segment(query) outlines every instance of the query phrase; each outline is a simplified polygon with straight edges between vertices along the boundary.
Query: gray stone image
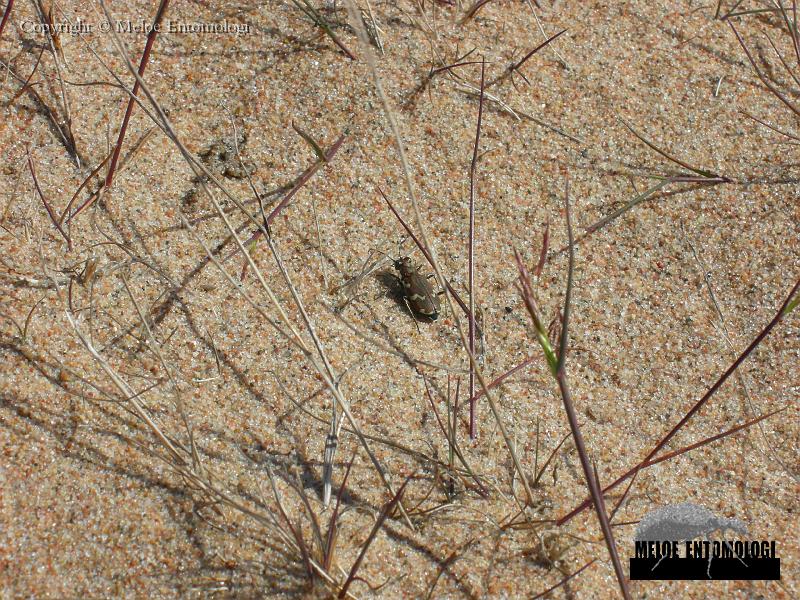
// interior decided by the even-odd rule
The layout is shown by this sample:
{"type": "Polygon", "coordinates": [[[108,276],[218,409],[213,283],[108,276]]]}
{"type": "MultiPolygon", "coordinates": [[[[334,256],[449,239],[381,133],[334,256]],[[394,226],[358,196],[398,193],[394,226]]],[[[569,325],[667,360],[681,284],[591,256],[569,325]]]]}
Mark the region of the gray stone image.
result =
{"type": "MultiPolygon", "coordinates": [[[[634,541],[652,541],[656,542],[673,541],[683,542],[701,537],[707,539],[713,532],[730,530],[742,535],[748,535],[746,526],[741,520],[734,518],[718,517],[710,510],[702,506],[688,502],[668,505],[649,512],[638,524],[634,537],[634,541]]],[[[707,572],[707,576],[711,579],[711,566],[712,558],[709,554],[707,572]]],[[[652,567],[653,572],[662,561],[663,557],[652,567]]],[[[747,566],[740,558],[738,559],[747,566]]]]}
{"type": "Polygon", "coordinates": [[[711,510],[696,504],[687,502],[662,507],[650,512],[639,522],[634,539],[638,541],[684,541],[694,539],[701,536],[706,537],[716,531],[732,530],[742,535],[747,535],[747,528],[741,520],[733,518],[717,517],[711,510]]]}

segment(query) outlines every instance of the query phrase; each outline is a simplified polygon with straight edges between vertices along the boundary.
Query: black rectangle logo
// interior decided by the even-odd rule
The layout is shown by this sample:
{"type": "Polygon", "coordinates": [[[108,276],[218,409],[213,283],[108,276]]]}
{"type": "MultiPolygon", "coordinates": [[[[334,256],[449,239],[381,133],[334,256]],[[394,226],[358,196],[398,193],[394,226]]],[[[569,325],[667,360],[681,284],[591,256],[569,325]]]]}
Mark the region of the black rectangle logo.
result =
{"type": "Polygon", "coordinates": [[[780,580],[780,558],[754,558],[746,559],[744,563],[736,558],[713,558],[709,566],[708,558],[665,558],[659,562],[658,558],[630,558],[630,580],[637,580],[780,580]]]}

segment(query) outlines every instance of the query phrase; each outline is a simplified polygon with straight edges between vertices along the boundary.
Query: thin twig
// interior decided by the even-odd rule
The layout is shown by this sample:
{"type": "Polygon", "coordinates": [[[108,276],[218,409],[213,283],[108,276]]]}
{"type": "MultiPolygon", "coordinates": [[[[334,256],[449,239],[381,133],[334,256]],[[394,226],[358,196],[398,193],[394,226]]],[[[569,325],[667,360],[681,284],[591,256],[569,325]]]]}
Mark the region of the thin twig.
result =
{"type": "Polygon", "coordinates": [[[594,559],[573,573],[563,578],[560,582],[544,591],[531,598],[531,600],[537,600],[546,596],[556,589],[566,584],[570,580],[577,576],[583,571],[596,562],[599,559],[594,559]]]}
{"type": "Polygon", "coordinates": [[[45,197],[38,182],[29,148],[26,147],[27,159],[30,172],[37,192],[52,222],[62,236],[67,242],[69,251],[72,251],[72,242],[69,236],[63,228],[45,197]]]}
{"type": "MultiPolygon", "coordinates": [[[[343,132],[337,140],[327,151],[322,153],[321,157],[303,172],[292,187],[278,204],[263,220],[268,228],[277,216],[288,206],[295,195],[311,178],[321,166],[326,165],[331,161],[344,141],[347,136],[343,132]]],[[[262,235],[263,231],[259,227],[245,243],[245,246],[252,247],[262,235]]],[[[241,274],[243,280],[247,267],[246,262],[241,274]]],[[[256,198],[260,201],[260,197],[256,193],[256,198]]],[[[231,255],[235,255],[236,251],[231,255]]]]}
{"type": "Polygon", "coordinates": [[[571,395],[565,368],[567,351],[571,308],[571,301],[574,273],[574,253],[569,196],[569,186],[567,182],[565,198],[565,208],[569,247],[569,260],[566,289],[563,312],[564,315],[559,345],[558,362],[556,368],[556,378],[562,398],[564,407],[584,474],[607,547],[610,554],[620,589],[625,599],[631,598],[626,577],[617,550],[612,530],[605,508],[605,504],[596,473],[591,466],[571,395]]]}
{"type": "MultiPolygon", "coordinates": [[[[135,97],[139,90],[140,86],[138,78],[133,87],[133,97],[129,98],[123,120],[120,129],[105,181],[105,190],[109,189],[112,184],[122,146],[135,101],[135,97]]],[[[169,3],[169,0],[161,0],[151,28],[148,34],[147,39],[138,70],[138,76],[143,76],[149,61],[150,54],[156,38],[160,29],[160,26],[169,3]]]]}
{"type": "Polygon", "coordinates": [[[294,5],[302,12],[330,38],[345,54],[350,60],[356,60],[356,58],[352,53],[339,39],[335,34],[331,26],[316,8],[307,0],[291,0],[294,5]]]}
{"type": "Polygon", "coordinates": [[[800,109],[787,99],[785,95],[780,92],[767,78],[758,67],[749,49],[730,19],[728,22],[742,48],[745,52],[749,61],[759,78],[769,91],[788,107],[794,114],[800,116],[800,109]]]}
{"type": "Polygon", "coordinates": [[[467,11],[464,17],[461,19],[460,24],[462,25],[474,17],[476,13],[492,0],[476,0],[473,4],[467,11]]]}
{"type": "MultiPolygon", "coordinates": [[[[772,319],[753,340],[747,347],[685,415],[655,446],[639,463],[630,469],[611,484],[604,488],[604,492],[615,487],[639,470],[646,464],[651,461],[654,457],[712,397],[722,385],[736,370],[788,313],[787,309],[793,304],[794,297],[800,286],[799,278],[790,291],[785,300],[772,319]]],[[[587,499],[557,521],[557,525],[561,526],[591,505],[591,499],[587,499]]]]}
{"type": "MultiPolygon", "coordinates": [[[[519,364],[503,373],[488,384],[488,388],[493,389],[503,383],[510,376],[534,362],[539,357],[536,355],[532,355],[519,364]]],[[[484,390],[478,390],[473,397],[470,398],[470,404],[484,395],[484,390]]]]}
{"type": "Polygon", "coordinates": [[[660,148],[639,133],[626,121],[620,117],[620,119],[627,129],[642,142],[656,152],[668,160],[707,179],[720,180],[717,182],[729,182],[730,180],[724,176],[720,176],[712,172],[695,167],[690,165],[684,161],[675,157],[666,151],[660,148]]]}
{"type": "MultiPolygon", "coordinates": [[[[325,160],[317,160],[300,175],[294,184],[281,201],[266,217],[266,224],[271,225],[274,220],[290,203],[295,194],[307,183],[320,167],[329,163],[338,151],[346,138],[346,134],[344,132],[328,149],[324,154],[325,160]]],[[[243,245],[248,246],[259,239],[263,235],[260,228],[254,232],[252,236],[245,241],[243,245]]],[[[236,254],[237,250],[231,256],[236,254]]]]}
{"type": "Polygon", "coordinates": [[[549,246],[549,218],[545,225],[545,227],[542,236],[542,241],[539,260],[534,270],[534,275],[537,279],[541,276],[546,262],[549,246]]]}
{"type": "MultiPolygon", "coordinates": [[[[482,495],[488,496],[488,492],[478,476],[474,472],[467,462],[462,452],[455,439],[456,423],[456,413],[454,409],[449,433],[442,420],[439,411],[436,406],[426,378],[423,374],[423,380],[426,390],[426,394],[438,424],[448,441],[449,452],[457,457],[464,467],[464,468],[477,485],[482,495]]],[[[457,387],[456,398],[456,407],[457,409],[458,389],[457,387]]],[[[448,414],[448,421],[452,418],[448,412],[448,414]]],[[[450,460],[452,463],[452,456],[450,460]]]]}
{"type": "Polygon", "coordinates": [[[523,74],[519,70],[531,57],[562,35],[568,31],[564,29],[549,38],[531,50],[520,60],[508,66],[505,72],[489,83],[487,87],[491,87],[504,81],[516,72],[517,72],[527,81],[523,74]]]}
{"type": "Polygon", "coordinates": [[[58,222],[63,224],[66,216],[80,193],[111,157],[109,153],[98,166],[87,176],[74,193],[61,215],[58,222]]]}
{"type": "MultiPolygon", "coordinates": [[[[485,58],[482,58],[481,67],[481,79],[476,134],[472,159],[470,167],[469,231],[468,252],[469,320],[469,350],[471,354],[475,355],[475,308],[474,269],[475,205],[475,173],[477,164],[483,111],[483,96],[485,81],[485,58]]],[[[472,440],[476,437],[475,388],[474,368],[470,363],[469,379],[470,411],[469,433],[472,440]]]]}
{"type": "MultiPolygon", "coordinates": [[[[423,254],[430,265],[433,267],[433,261],[431,255],[425,247],[420,239],[415,235],[413,231],[396,209],[379,186],[377,189],[395,216],[423,254]]],[[[456,301],[466,316],[469,318],[470,312],[469,308],[446,278],[444,278],[444,286],[456,301]]],[[[475,323],[479,332],[481,331],[479,324],[475,323]]]]}
{"type": "MultiPolygon", "coordinates": [[[[132,63],[116,31],[112,28],[110,32],[114,45],[128,68],[129,72],[133,74],[158,116],[155,121],[175,144],[188,164],[199,179],[199,184],[214,206],[224,223],[228,231],[234,239],[255,273],[259,284],[279,313],[281,321],[291,333],[291,335],[273,319],[237,284],[203,242],[203,247],[234,288],[239,293],[282,335],[288,338],[291,343],[299,349],[319,374],[343,410],[384,485],[391,494],[395,494],[386,472],[372,451],[350,410],[349,402],[344,398],[335,381],[331,379],[323,366],[316,358],[305,343],[273,291],[264,278],[263,274],[246,251],[242,242],[224,211],[206,183],[206,177],[213,180],[218,187],[235,203],[246,216],[250,217],[249,213],[239,200],[227,191],[217,179],[194,158],[179,138],[167,116],[132,63]]],[[[100,5],[108,21],[114,22],[104,1],[100,0],[100,5]]],[[[400,510],[410,528],[415,528],[400,504],[400,510]]],[[[195,232],[186,219],[181,215],[182,221],[187,228],[195,232]]],[[[252,220],[266,233],[265,227],[254,219],[252,220]]]]}
{"type": "MultiPolygon", "coordinates": [[[[375,84],[376,91],[380,99],[393,136],[402,168],[403,176],[422,242],[421,247],[426,248],[430,255],[430,260],[440,286],[445,288],[445,279],[437,258],[435,248],[430,244],[416,195],[411,173],[399,128],[378,72],[376,62],[354,0],[347,0],[347,6],[351,24],[356,30],[375,84]]],[[[493,397],[487,389],[481,370],[477,367],[477,358],[470,352],[467,337],[455,312],[452,300],[453,296],[445,294],[461,343],[469,355],[469,359],[475,370],[475,374],[481,386],[486,393],[486,398],[517,472],[524,488],[527,500],[531,506],[535,503],[529,482],[493,397]]]]}
{"type": "Polygon", "coordinates": [[[395,506],[399,504],[411,477],[409,477],[402,485],[390,501],[385,506],[378,517],[371,531],[362,546],[361,552],[352,566],[349,574],[338,595],[339,599],[344,598],[350,585],[351,585],[363,561],[365,554],[374,540],[383,523],[391,513],[395,506]]]}
{"type": "MultiPolygon", "coordinates": [[[[537,13],[535,9],[531,0],[526,0],[527,5],[529,6],[540,31],[543,36],[547,37],[547,34],[537,13]]],[[[564,58],[558,51],[555,45],[551,47],[553,52],[561,63],[562,67],[568,70],[569,68],[567,62],[564,58]]],[[[541,8],[537,2],[537,7],[541,8]]]]}
{"type": "Polygon", "coordinates": [[[8,0],[2,19],[0,22],[0,36],[1,38],[7,21],[9,17],[15,0],[8,0]]]}

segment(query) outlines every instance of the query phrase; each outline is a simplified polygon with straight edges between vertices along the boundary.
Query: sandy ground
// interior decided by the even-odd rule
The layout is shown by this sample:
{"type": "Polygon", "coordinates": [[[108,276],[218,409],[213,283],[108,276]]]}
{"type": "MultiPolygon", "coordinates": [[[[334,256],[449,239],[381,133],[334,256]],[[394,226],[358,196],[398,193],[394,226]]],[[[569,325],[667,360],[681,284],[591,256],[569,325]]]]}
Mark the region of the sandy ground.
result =
{"type": "MultiPolygon", "coordinates": [[[[322,460],[332,397],[309,359],[270,323],[279,313],[250,268],[238,292],[244,261],[198,178],[173,143],[138,106],[133,113],[112,190],[66,226],[71,248],[52,224],[30,174],[27,148],[43,195],[57,216],[114,145],[128,97],[102,62],[129,87],[133,82],[93,2],[56,4],[55,22],[82,20],[93,32],[59,35],[58,67],[31,3],[17,2],[0,40],[2,118],[0,122],[0,598],[324,597],[333,590],[316,577],[313,589],[296,550],[269,519],[288,532],[270,485],[270,472],[290,520],[319,557],[305,496],[325,535],[333,511],[322,507],[322,460]],[[79,340],[68,313],[108,367],[106,372],[79,340]],[[230,280],[207,257],[195,234],[217,254],[230,280]],[[184,473],[177,473],[165,442],[177,447],[184,473]],[[141,417],[146,414],[167,436],[161,443],[141,417]],[[199,465],[192,465],[186,424],[192,429],[199,465]],[[219,503],[202,485],[212,485],[231,502],[219,503]],[[66,139],[66,95],[75,147],[66,139]]],[[[650,175],[694,174],[660,156],[633,135],[623,122],[688,165],[728,178],[720,185],[673,183],[576,244],[568,377],[587,449],[602,482],[610,482],[645,456],[772,319],[800,273],[797,145],[745,116],[746,112],[784,131],[797,133],[798,118],[761,84],[727,23],[714,18],[715,2],[543,2],[540,10],[525,2],[495,0],[461,25],[465,9],[444,2],[371,2],[383,47],[376,64],[402,136],[427,234],[454,289],[466,299],[469,175],[478,108],[479,63],[428,76],[432,67],[486,59],[488,84],[476,177],[475,292],[486,337],[480,367],[489,382],[527,358],[536,358],[492,393],[523,468],[532,478],[569,431],[563,405],[516,287],[515,247],[533,270],[549,222],[549,255],[534,291],[546,326],[563,306],[567,267],[564,196],[568,180],[577,234],[657,183],[650,175]],[[503,81],[508,66],[562,28],[567,32],[503,81]]],[[[620,595],[596,517],[587,510],[560,528],[552,524],[587,496],[584,476],[573,442],[557,448],[521,517],[525,493],[487,401],[478,401],[478,439],[470,441],[466,433],[467,359],[457,331],[465,316],[446,307],[437,322],[416,324],[399,298],[389,262],[351,286],[376,251],[424,260],[405,234],[377,192],[380,187],[418,231],[395,145],[367,62],[341,2],[335,8],[312,1],[356,60],[351,60],[291,2],[237,2],[219,10],[204,3],[173,3],[167,21],[248,26],[244,33],[160,33],[144,78],[184,145],[229,193],[208,185],[245,240],[255,229],[231,198],[258,213],[236,146],[268,211],[317,158],[292,123],[327,149],[343,134],[344,142],[271,225],[277,249],[321,340],[343,396],[395,489],[410,477],[403,501],[413,524],[390,517],[367,551],[350,592],[357,597],[529,598],[597,558],[551,597],[590,598],[620,595]],[[466,461],[488,490],[484,497],[462,467],[449,490],[448,445],[425,389],[444,420],[459,380],[457,439],[466,461]]],[[[772,410],[786,409],[760,425],[641,472],[614,518],[616,542],[626,571],[636,521],[660,505],[690,501],[747,523],[755,539],[775,539],[782,564],[782,582],[631,582],[633,597],[789,598],[798,596],[798,311],[785,318],[666,448],[681,448],[772,410]]],[[[389,496],[358,438],[344,430],[332,473],[335,497],[351,457],[355,458],[340,505],[337,543],[327,572],[341,585],[389,496]]],[[[762,71],[795,103],[800,93],[768,43],[772,39],[796,74],[800,73],[784,23],[772,12],[734,19],[762,71]]],[[[263,239],[251,255],[313,357],[319,355],[263,239]]],[[[156,4],[138,1],[111,6],[115,19],[138,26],[152,21],[156,4]]],[[[137,65],[146,33],[120,32],[137,65]]],[[[82,203],[101,183],[96,176],[76,198],[82,203]]],[[[609,511],[623,498],[619,487],[605,497],[609,511]]],[[[739,11],[771,5],[747,0],[739,11]]]]}

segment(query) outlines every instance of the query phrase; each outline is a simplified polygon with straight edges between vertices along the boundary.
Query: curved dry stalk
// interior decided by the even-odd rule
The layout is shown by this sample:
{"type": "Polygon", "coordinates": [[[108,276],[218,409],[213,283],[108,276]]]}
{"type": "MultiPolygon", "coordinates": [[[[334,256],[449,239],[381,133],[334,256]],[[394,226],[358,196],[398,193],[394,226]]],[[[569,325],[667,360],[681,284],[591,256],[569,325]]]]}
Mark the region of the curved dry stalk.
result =
{"type": "Polygon", "coordinates": [[[623,118],[619,117],[620,120],[630,132],[642,142],[654,151],[668,160],[698,175],[711,183],[729,183],[730,179],[707,170],[695,167],[676,157],[667,151],[657,146],[638,132],[623,118]]]}
{"type": "Polygon", "coordinates": [[[46,26],[46,38],[52,55],[59,87],[64,114],[63,124],[65,137],[68,139],[77,168],[81,168],[81,160],[72,128],[72,117],[69,100],[60,62],[59,57],[63,60],[64,56],[59,34],[55,26],[52,5],[46,11],[42,0],[38,0],[33,3],[42,24],[46,26]]]}
{"type": "MultiPolygon", "coordinates": [[[[445,287],[443,272],[440,267],[435,249],[429,240],[414,189],[413,181],[403,145],[401,134],[378,73],[374,55],[371,49],[367,35],[362,23],[358,16],[358,11],[353,0],[347,0],[347,6],[351,24],[357,32],[368,65],[373,77],[377,93],[381,101],[395,141],[403,172],[403,176],[423,244],[430,253],[431,260],[440,289],[445,287]]],[[[489,405],[524,488],[529,504],[533,505],[535,501],[529,483],[517,454],[512,440],[499,413],[494,397],[490,392],[481,370],[478,365],[476,356],[469,349],[468,340],[456,312],[451,296],[445,294],[457,330],[463,346],[475,371],[475,375],[484,391],[489,405]]]]}
{"type": "Polygon", "coordinates": [[[476,13],[492,0],[476,0],[470,7],[462,18],[459,24],[463,25],[464,24],[475,16],[476,13]]]}
{"type": "MultiPolygon", "coordinates": [[[[159,425],[147,412],[132,389],[110,366],[86,336],[69,310],[64,310],[67,318],[81,343],[100,366],[124,398],[123,402],[133,406],[134,412],[147,426],[168,454],[164,456],[156,452],[151,453],[172,467],[176,472],[200,491],[233,509],[251,518],[274,533],[295,553],[301,554],[302,550],[298,545],[296,540],[277,523],[272,513],[262,514],[246,506],[230,496],[214,483],[216,477],[207,469],[201,466],[193,451],[187,449],[170,439],[159,425]],[[187,462],[183,455],[192,456],[192,463],[187,462]]],[[[313,558],[309,557],[308,562],[313,571],[335,589],[339,588],[336,580],[313,558]]]]}
{"type": "Polygon", "coordinates": [[[69,310],[65,310],[65,314],[77,337],[84,347],[92,356],[127,401],[132,405],[135,412],[157,437],[159,441],[168,451],[173,460],[182,466],[184,462],[181,451],[186,453],[186,449],[169,438],[145,409],[138,397],[137,393],[112,369],[106,360],[94,347],[92,343],[78,325],[78,321],[69,310]]]}
{"type": "Polygon", "coordinates": [[[733,31],[740,45],[744,51],[748,60],[756,73],[758,77],[771,93],[793,112],[796,116],[800,116],[800,108],[790,101],[776,86],[771,83],[758,66],[749,49],[736,28],[730,20],[727,21],[733,31]]]}
{"type": "Polygon", "coordinates": [[[56,217],[54,212],[43,193],[38,181],[34,167],[33,161],[30,153],[30,149],[26,146],[27,161],[33,182],[36,190],[53,224],[67,243],[69,251],[72,251],[72,242],[70,237],[64,229],[61,223],[56,217]]]}
{"type": "MultiPolygon", "coordinates": [[[[328,358],[324,347],[315,330],[314,324],[307,312],[303,302],[291,278],[280,257],[269,230],[266,231],[266,239],[276,263],[288,286],[292,296],[321,359],[326,372],[336,389],[339,390],[338,378],[328,358]]],[[[339,427],[336,406],[336,394],[332,406],[332,415],[329,434],[326,440],[323,463],[323,504],[326,508],[330,504],[333,463],[338,442],[339,427]]]]}
{"type": "MultiPolygon", "coordinates": [[[[201,174],[205,175],[215,180],[220,189],[237,205],[248,218],[255,221],[240,201],[227,191],[191,154],[180,140],[169,119],[133,65],[115,30],[111,27],[112,40],[117,50],[159,117],[157,123],[161,125],[199,179],[200,186],[211,201],[240,250],[255,274],[260,285],[278,311],[280,319],[291,333],[291,340],[320,375],[334,397],[335,401],[342,407],[361,444],[374,466],[382,482],[392,497],[396,495],[385,470],[373,452],[350,410],[349,402],[345,399],[335,381],[329,377],[327,370],[314,356],[289,318],[273,291],[264,278],[263,274],[246,250],[242,241],[215,196],[209,188],[201,174]]],[[[415,529],[402,504],[398,502],[398,508],[405,519],[408,527],[415,529]]],[[[114,22],[104,1],[100,0],[101,7],[108,21],[114,22]]],[[[266,227],[256,221],[256,225],[262,230],[264,236],[269,236],[266,227]]],[[[309,333],[313,339],[316,335],[313,329],[309,333]]],[[[240,286],[234,286],[238,292],[242,293],[240,286]]],[[[189,222],[182,216],[185,226],[189,222]]],[[[291,288],[291,280],[286,282],[291,288]]]]}
{"type": "Polygon", "coordinates": [[[178,384],[174,377],[171,369],[165,359],[156,340],[149,322],[134,295],[125,276],[121,275],[123,284],[147,334],[150,347],[159,360],[172,386],[175,403],[177,409],[188,435],[190,452],[193,462],[194,469],[202,469],[200,458],[195,444],[194,435],[194,430],[186,412],[185,407],[178,384]]]}

